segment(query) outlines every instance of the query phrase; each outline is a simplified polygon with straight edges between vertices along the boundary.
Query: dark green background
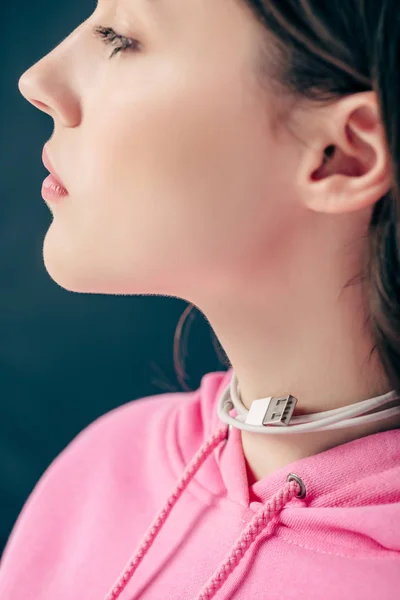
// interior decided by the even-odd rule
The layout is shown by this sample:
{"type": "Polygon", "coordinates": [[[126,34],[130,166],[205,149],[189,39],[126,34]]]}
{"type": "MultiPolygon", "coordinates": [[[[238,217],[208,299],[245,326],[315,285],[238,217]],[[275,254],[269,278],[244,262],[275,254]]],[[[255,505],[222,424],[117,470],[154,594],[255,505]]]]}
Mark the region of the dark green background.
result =
{"type": "MultiPolygon", "coordinates": [[[[0,270],[1,282],[0,305],[0,555],[16,519],[30,492],[48,465],[79,431],[100,415],[119,405],[143,396],[181,390],[173,366],[173,338],[176,325],[187,304],[181,299],[150,296],[126,297],[73,294],[62,289],[50,279],[42,263],[42,243],[52,217],[40,194],[42,180],[48,174],[41,161],[42,148],[53,132],[53,119],[31,106],[20,94],[17,86],[19,77],[25,70],[53,48],[95,9],[95,0],[14,0],[2,4],[1,14],[1,135],[0,270]]],[[[191,325],[186,363],[187,385],[196,390],[204,372],[227,369],[220,363],[212,345],[209,325],[199,311],[191,325]]]]}

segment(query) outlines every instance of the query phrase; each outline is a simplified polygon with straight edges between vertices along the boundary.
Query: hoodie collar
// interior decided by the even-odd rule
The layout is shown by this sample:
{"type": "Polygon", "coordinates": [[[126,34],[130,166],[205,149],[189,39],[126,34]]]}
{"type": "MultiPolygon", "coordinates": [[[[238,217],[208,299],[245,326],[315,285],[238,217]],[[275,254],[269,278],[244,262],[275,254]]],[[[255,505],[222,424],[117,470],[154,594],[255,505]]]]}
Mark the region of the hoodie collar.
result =
{"type": "MultiPolygon", "coordinates": [[[[357,506],[371,504],[379,504],[395,497],[400,499],[400,429],[386,431],[359,438],[311,456],[293,462],[249,486],[240,430],[235,428],[229,428],[228,441],[216,450],[215,458],[229,498],[243,506],[264,503],[282,487],[289,473],[296,473],[304,482],[307,489],[307,504],[314,506],[357,506]]],[[[221,423],[216,412],[218,397],[230,383],[233,372],[231,368],[222,379],[215,399],[213,427],[217,428],[221,423]]]]}

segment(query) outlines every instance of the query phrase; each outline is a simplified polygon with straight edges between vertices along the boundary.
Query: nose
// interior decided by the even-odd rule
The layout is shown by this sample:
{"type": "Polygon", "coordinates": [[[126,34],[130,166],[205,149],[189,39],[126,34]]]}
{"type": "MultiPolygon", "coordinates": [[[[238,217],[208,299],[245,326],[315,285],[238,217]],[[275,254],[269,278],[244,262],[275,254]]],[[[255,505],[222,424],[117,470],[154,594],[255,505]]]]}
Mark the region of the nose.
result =
{"type": "Polygon", "coordinates": [[[56,55],[49,54],[31,67],[23,73],[18,82],[18,88],[22,95],[34,106],[40,110],[50,115],[55,121],[59,121],[64,127],[75,127],[79,124],[81,116],[79,97],[76,90],[73,87],[73,73],[62,65],[62,61],[58,61],[56,55]]]}

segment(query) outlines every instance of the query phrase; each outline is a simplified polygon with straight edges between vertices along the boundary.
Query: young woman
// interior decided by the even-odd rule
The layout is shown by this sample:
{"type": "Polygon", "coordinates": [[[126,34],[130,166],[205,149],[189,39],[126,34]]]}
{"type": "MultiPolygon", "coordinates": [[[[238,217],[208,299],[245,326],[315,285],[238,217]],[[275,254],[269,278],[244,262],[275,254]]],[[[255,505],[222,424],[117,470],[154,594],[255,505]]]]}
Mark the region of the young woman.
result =
{"type": "Polygon", "coordinates": [[[64,289],[85,293],[173,295],[186,299],[206,315],[231,363],[228,372],[207,373],[196,391],[169,393],[129,403],[91,423],[52,463],[25,504],[6,547],[0,571],[1,600],[131,600],[288,599],[395,600],[400,590],[400,225],[400,14],[395,0],[100,0],[93,14],[47,56],[27,71],[19,81],[23,96],[54,119],[54,134],[44,150],[44,162],[52,173],[43,185],[43,195],[54,217],[44,242],[44,262],[51,277],[64,289]]]}

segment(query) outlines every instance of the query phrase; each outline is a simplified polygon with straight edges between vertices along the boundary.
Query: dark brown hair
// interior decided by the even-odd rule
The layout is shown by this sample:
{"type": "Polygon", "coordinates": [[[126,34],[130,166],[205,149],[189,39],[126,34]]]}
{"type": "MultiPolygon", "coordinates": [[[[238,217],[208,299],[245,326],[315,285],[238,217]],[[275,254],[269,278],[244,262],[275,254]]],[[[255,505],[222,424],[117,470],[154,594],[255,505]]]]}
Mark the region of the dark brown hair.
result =
{"type": "MultiPolygon", "coordinates": [[[[375,204],[369,227],[369,251],[365,259],[364,271],[360,276],[365,283],[369,313],[368,322],[372,332],[375,345],[372,351],[377,350],[384,369],[393,389],[400,393],[400,257],[399,250],[400,174],[400,12],[397,0],[243,0],[270,34],[268,38],[268,54],[265,58],[265,71],[269,76],[269,82],[277,83],[280,89],[298,98],[305,98],[317,102],[329,102],[351,94],[372,90],[376,92],[392,164],[393,182],[391,191],[375,204]],[[272,38],[274,53],[270,52],[272,38]]],[[[175,338],[174,356],[176,362],[179,354],[179,338],[182,325],[181,318],[175,338]]],[[[194,307],[190,304],[182,316],[184,321],[194,307]]],[[[224,354],[220,360],[229,367],[229,360],[224,354]]],[[[180,375],[179,364],[174,362],[180,375]]]]}

